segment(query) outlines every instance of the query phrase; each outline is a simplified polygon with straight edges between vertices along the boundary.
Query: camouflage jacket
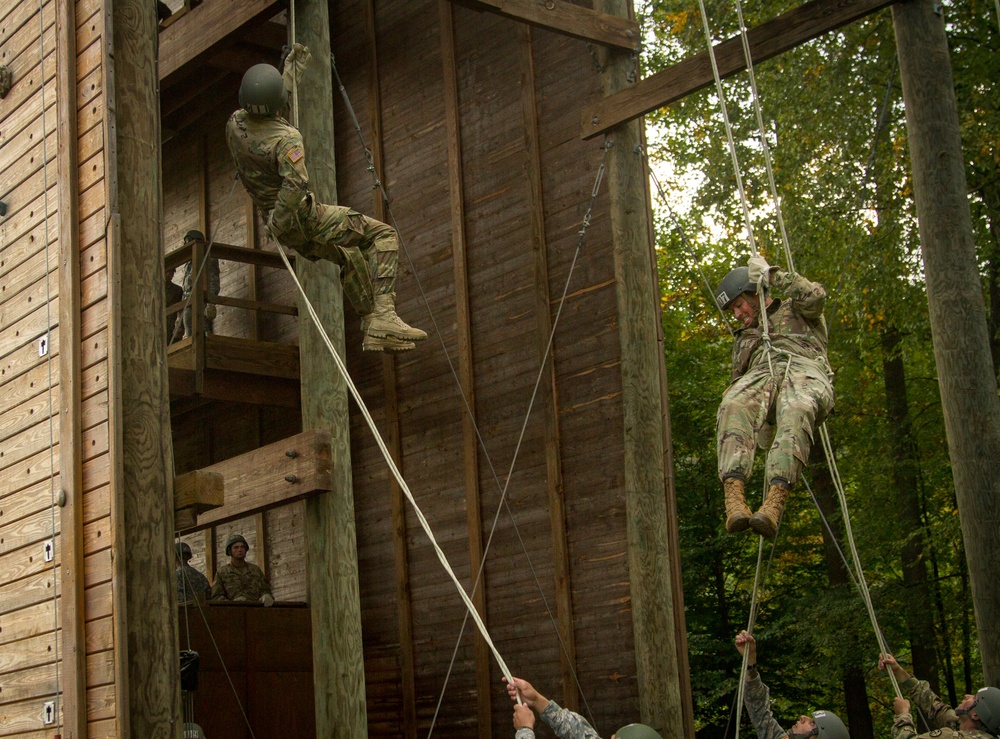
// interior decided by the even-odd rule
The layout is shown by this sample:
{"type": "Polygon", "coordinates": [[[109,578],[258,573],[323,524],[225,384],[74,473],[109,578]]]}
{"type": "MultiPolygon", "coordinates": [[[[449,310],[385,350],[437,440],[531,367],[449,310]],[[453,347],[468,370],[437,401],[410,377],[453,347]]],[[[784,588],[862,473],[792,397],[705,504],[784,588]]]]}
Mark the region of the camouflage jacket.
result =
{"type": "Polygon", "coordinates": [[[930,688],[928,683],[911,676],[900,685],[901,691],[908,696],[914,706],[926,719],[932,730],[924,734],[918,734],[912,715],[908,712],[895,716],[892,732],[892,739],[906,739],[910,737],[957,739],[996,739],[990,733],[977,729],[959,730],[959,718],[952,707],[942,703],[938,697],[930,688]]]}
{"type": "Polygon", "coordinates": [[[243,567],[237,568],[231,564],[227,564],[219,568],[211,593],[211,599],[231,600],[244,599],[248,601],[257,601],[265,594],[271,594],[270,584],[260,568],[250,562],[246,562],[243,567]]]}
{"type": "Polygon", "coordinates": [[[769,690],[763,683],[757,670],[753,669],[747,673],[744,696],[744,703],[759,739],[782,739],[789,735],[775,719],[770,709],[769,690]]]}
{"type": "Polygon", "coordinates": [[[196,594],[202,593],[209,598],[211,591],[211,586],[205,575],[190,565],[186,564],[176,568],[176,586],[178,602],[183,603],[192,600],[196,594]]]}
{"type": "Polygon", "coordinates": [[[316,211],[315,198],[310,190],[301,133],[280,116],[252,116],[241,108],[231,115],[226,128],[226,139],[242,183],[268,224],[275,237],[288,247],[294,248],[308,241],[310,225],[315,221],[316,211]]]}
{"type": "MultiPolygon", "coordinates": [[[[550,701],[540,716],[552,729],[560,739],[600,739],[599,735],[583,717],[573,711],[561,708],[555,701],[550,701]]],[[[533,729],[523,728],[516,732],[515,739],[534,739],[535,735],[533,729]]]]}
{"type": "MultiPolygon", "coordinates": [[[[812,282],[797,274],[777,269],[771,274],[770,285],[788,295],[786,300],[774,299],[767,309],[768,332],[772,348],[777,352],[789,354],[817,362],[829,373],[829,368],[826,356],[828,337],[827,327],[823,313],[827,293],[821,284],[812,282]]],[[[759,324],[736,330],[734,334],[731,381],[737,379],[761,361],[766,361],[762,345],[762,332],[759,324]]]]}

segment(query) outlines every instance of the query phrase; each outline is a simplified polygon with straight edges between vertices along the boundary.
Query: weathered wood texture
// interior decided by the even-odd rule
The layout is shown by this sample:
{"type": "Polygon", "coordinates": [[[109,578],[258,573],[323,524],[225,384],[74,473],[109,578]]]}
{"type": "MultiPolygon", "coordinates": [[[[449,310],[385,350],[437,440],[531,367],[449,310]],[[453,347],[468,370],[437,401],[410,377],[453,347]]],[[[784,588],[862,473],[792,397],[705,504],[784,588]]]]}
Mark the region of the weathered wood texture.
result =
{"type": "MultiPolygon", "coordinates": [[[[390,359],[361,352],[360,318],[347,305],[344,332],[348,366],[460,580],[471,590],[478,563],[470,563],[470,539],[488,537],[513,462],[513,474],[485,566],[483,608],[492,636],[513,670],[531,676],[555,698],[576,702],[573,669],[599,729],[606,735],[640,711],[626,509],[625,413],[622,395],[622,321],[633,320],[619,310],[607,181],[597,199],[593,218],[569,288],[546,368],[540,365],[603,152],[598,144],[578,140],[580,108],[604,95],[586,42],[452,4],[353,0],[330,5],[337,65],[391,201],[407,252],[401,253],[396,305],[404,319],[433,333],[417,350],[390,359]],[[475,427],[459,393],[452,367],[472,391],[475,427]],[[543,385],[525,426],[525,416],[540,369],[543,385]],[[565,655],[547,608],[568,644],[565,655]],[[417,288],[416,276],[424,288],[433,322],[417,288]],[[478,518],[483,529],[470,536],[469,525],[478,518]]],[[[356,406],[350,412],[350,460],[364,646],[364,684],[369,735],[422,735],[430,724],[466,611],[408,505],[402,507],[391,476],[356,406]]],[[[207,172],[208,236],[238,247],[261,228],[240,187],[229,196],[233,170],[221,131],[234,103],[242,69],[233,68],[203,87],[187,127],[177,127],[164,147],[164,240],[173,249],[198,221],[201,172],[207,172]],[[205,135],[207,168],[200,162],[200,136],[205,135]]],[[[173,429],[178,473],[211,465],[300,431],[295,411],[266,406],[175,399],[173,429]]],[[[510,731],[509,703],[492,657],[485,682],[475,634],[467,627],[438,716],[435,735],[462,737],[481,734],[479,684],[490,694],[486,731],[502,737],[510,731]]],[[[383,219],[391,217],[380,205],[346,106],[334,95],[335,149],[306,148],[312,176],[336,165],[338,202],[383,219]]],[[[264,512],[267,566],[278,599],[307,598],[305,505],[297,503],[264,512]]],[[[294,287],[283,271],[222,262],[222,295],[285,304],[295,301],[294,287]]],[[[298,342],[296,319],[260,313],[256,326],[246,311],[220,304],[215,328],[221,334],[273,342],[298,342]]],[[[242,531],[258,554],[253,517],[222,523],[208,537],[188,537],[198,562],[220,561],[228,533],[242,531]]],[[[307,350],[315,378],[336,376],[325,348],[307,350]]],[[[255,47],[241,58],[247,63],[275,60],[255,47]]],[[[650,275],[636,294],[654,304],[650,275]]],[[[180,123],[182,107],[163,116],[180,123]]],[[[648,380],[659,394],[659,371],[648,380]]],[[[647,217],[641,196],[636,218],[647,217]]]]}

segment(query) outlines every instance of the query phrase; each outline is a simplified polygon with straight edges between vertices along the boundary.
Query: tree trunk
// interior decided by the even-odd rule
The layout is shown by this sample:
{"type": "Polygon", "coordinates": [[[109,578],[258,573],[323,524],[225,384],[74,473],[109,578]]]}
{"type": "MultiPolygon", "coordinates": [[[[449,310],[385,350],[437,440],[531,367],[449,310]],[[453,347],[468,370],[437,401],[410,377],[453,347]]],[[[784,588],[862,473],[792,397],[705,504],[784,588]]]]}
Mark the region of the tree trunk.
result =
{"type": "Polygon", "coordinates": [[[980,193],[987,210],[990,234],[990,242],[987,250],[988,256],[987,265],[989,308],[989,331],[991,354],[995,369],[1000,366],[1000,189],[995,182],[989,182],[980,189],[980,193]]]}
{"type": "MultiPolygon", "coordinates": [[[[905,369],[901,352],[901,337],[897,329],[891,325],[883,329],[881,337],[883,370],[887,415],[893,447],[893,479],[896,503],[895,513],[903,527],[905,537],[901,549],[902,571],[907,603],[914,604],[931,604],[931,595],[927,580],[927,569],[924,557],[925,537],[919,495],[919,462],[917,446],[913,436],[908,404],[905,369]]],[[[933,611],[925,607],[905,608],[914,673],[930,683],[935,692],[939,692],[933,611]]]]}
{"type": "Polygon", "coordinates": [[[926,280],[930,317],[943,409],[986,682],[1000,684],[1000,588],[995,587],[996,572],[1000,571],[1000,409],[979,272],[974,245],[958,119],[943,17],[934,11],[941,5],[933,0],[912,0],[892,6],[904,98],[916,204],[926,280]]]}
{"type": "MultiPolygon", "coordinates": [[[[837,542],[843,540],[840,512],[835,489],[821,449],[815,446],[812,451],[813,489],[820,512],[829,524],[835,539],[831,538],[831,533],[826,526],[821,527],[830,585],[835,588],[850,586],[849,574],[837,549],[837,542]]],[[[844,667],[842,678],[850,739],[874,739],[873,723],[867,691],[865,675],[860,664],[844,667]]]]}

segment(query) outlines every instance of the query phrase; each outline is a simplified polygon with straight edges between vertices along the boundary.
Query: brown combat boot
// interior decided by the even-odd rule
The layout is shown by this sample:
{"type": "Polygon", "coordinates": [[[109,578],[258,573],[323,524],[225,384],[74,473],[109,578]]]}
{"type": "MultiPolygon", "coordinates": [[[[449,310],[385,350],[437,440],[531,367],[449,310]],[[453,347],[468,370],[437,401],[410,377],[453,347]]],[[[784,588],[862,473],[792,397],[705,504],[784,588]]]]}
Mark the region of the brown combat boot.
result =
{"type": "Polygon", "coordinates": [[[749,524],[754,532],[767,539],[773,539],[776,534],[786,500],[790,490],[786,485],[773,481],[769,488],[768,493],[761,508],[751,518],[749,524]]]}
{"type": "Polygon", "coordinates": [[[733,477],[724,479],[724,493],[727,519],[725,523],[726,529],[729,533],[737,533],[745,530],[750,526],[751,518],[751,512],[745,500],[745,486],[743,480],[733,477]]]}
{"type": "Polygon", "coordinates": [[[400,342],[413,342],[425,340],[428,336],[424,331],[406,324],[395,312],[395,292],[375,295],[373,313],[363,317],[362,322],[362,329],[365,334],[366,340],[370,337],[375,339],[388,338],[394,339],[400,342]]]}

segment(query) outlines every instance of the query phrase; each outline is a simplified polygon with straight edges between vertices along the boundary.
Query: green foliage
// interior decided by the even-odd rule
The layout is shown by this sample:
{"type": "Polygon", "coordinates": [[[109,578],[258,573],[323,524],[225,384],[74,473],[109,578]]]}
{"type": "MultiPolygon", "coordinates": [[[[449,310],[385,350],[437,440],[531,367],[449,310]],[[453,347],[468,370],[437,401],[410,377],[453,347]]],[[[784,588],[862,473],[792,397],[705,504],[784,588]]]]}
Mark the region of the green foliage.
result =
{"type": "MultiPolygon", "coordinates": [[[[755,71],[784,219],[798,271],[828,287],[831,361],[836,370],[837,410],[828,422],[847,493],[856,542],[882,630],[905,664],[909,651],[907,608],[934,609],[942,699],[949,700],[947,677],[959,696],[981,681],[973,616],[965,582],[962,544],[936,378],[912,190],[904,116],[890,10],[885,10],[758,66],[755,71]],[[894,489],[892,448],[899,431],[887,422],[882,337],[890,329],[900,334],[921,507],[928,545],[924,550],[935,603],[914,603],[903,583],[900,549],[915,532],[898,525],[900,492],[894,489]]],[[[650,162],[664,191],[654,196],[689,645],[697,731],[702,738],[730,736],[739,659],[731,641],[748,619],[757,552],[756,537],[730,536],[723,529],[723,502],[716,469],[715,412],[729,376],[731,338],[704,282],[715,284],[732,266],[744,263],[751,252],[714,85],[647,117],[650,162]]],[[[876,735],[890,733],[892,686],[875,668],[878,648],[863,602],[851,585],[831,587],[823,545],[823,522],[802,486],[793,493],[760,597],[757,633],[762,674],[771,688],[776,717],[786,727],[802,712],[826,706],[846,717],[841,672],[850,666],[866,673],[876,735]]],[[[989,204],[989,187],[1000,193],[1000,101],[994,80],[1000,79],[1000,43],[992,0],[966,0],[948,8],[956,90],[966,150],[975,225],[985,279],[996,253],[1000,216],[989,204]]],[[[773,263],[784,263],[783,251],[771,201],[748,76],[744,73],[723,82],[759,251],[773,263]]],[[[637,12],[644,29],[643,74],[647,76],[706,48],[697,1],[649,0],[637,12]]],[[[737,33],[736,14],[730,2],[706,0],[716,42],[737,33]]],[[[745,9],[750,27],[801,3],[780,1],[745,9]]],[[[750,485],[756,491],[762,483],[759,472],[750,485]]]]}

